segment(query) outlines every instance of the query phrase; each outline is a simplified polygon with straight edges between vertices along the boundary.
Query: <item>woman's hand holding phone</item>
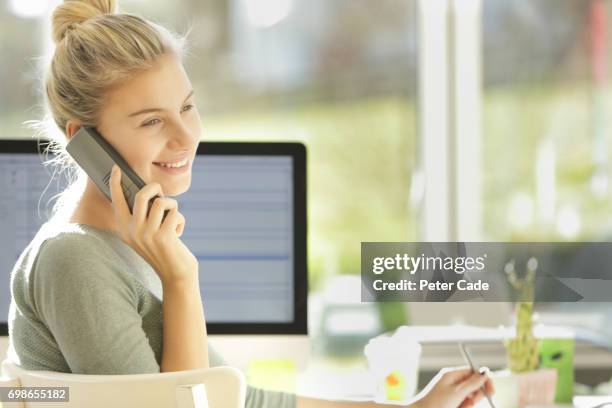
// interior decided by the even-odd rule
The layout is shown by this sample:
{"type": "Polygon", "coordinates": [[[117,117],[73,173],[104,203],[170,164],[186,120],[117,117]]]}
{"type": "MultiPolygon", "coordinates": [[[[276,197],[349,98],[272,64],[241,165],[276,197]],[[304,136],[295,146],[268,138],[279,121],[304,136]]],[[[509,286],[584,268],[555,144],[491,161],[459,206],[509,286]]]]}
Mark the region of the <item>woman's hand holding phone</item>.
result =
{"type": "Polygon", "coordinates": [[[158,275],[164,286],[192,282],[198,278],[198,261],[180,239],[184,229],[185,218],[178,210],[178,204],[176,200],[163,196],[163,192],[160,184],[156,182],[149,183],[136,193],[133,209],[133,215],[130,211],[121,186],[121,172],[118,166],[114,164],[110,182],[110,187],[114,211],[122,239],[146,260],[151,265],[158,275]],[[160,196],[154,200],[147,216],[148,202],[155,196],[160,196]],[[169,210],[168,214],[162,223],[162,218],[165,210],[169,210]]]}

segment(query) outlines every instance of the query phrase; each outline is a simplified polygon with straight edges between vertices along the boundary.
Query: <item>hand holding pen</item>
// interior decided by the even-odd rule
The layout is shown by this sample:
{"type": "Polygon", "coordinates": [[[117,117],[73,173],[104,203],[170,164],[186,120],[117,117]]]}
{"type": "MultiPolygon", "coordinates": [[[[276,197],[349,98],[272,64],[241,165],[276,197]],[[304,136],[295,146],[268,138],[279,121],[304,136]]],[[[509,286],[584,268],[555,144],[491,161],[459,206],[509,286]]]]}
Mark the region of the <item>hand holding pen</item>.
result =
{"type": "MultiPolygon", "coordinates": [[[[477,372],[470,356],[464,343],[460,343],[459,345],[462,355],[469,365],[473,373],[477,372]]],[[[495,408],[490,395],[492,394],[484,385],[480,388],[482,392],[486,398],[491,408],[495,408]]],[[[482,370],[481,368],[480,373],[485,376],[487,369],[482,370]]]]}
{"type": "Polygon", "coordinates": [[[413,408],[469,408],[473,407],[486,395],[492,395],[494,391],[493,385],[490,379],[485,373],[478,373],[467,367],[460,368],[446,368],[442,369],[417,397],[417,398],[410,407],[413,408]]]}

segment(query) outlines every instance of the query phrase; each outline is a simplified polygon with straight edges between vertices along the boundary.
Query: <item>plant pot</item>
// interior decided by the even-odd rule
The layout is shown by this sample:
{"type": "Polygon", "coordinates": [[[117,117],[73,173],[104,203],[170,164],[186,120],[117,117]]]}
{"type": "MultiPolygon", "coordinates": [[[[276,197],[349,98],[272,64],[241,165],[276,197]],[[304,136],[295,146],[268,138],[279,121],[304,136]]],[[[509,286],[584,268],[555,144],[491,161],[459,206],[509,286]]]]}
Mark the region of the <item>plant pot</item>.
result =
{"type": "Polygon", "coordinates": [[[538,404],[554,404],[557,378],[557,369],[547,368],[525,373],[513,374],[518,378],[519,398],[519,407],[522,408],[527,405],[538,404]]]}
{"type": "Polygon", "coordinates": [[[497,408],[523,408],[529,405],[550,405],[554,404],[557,376],[557,371],[553,368],[548,368],[522,373],[512,373],[507,370],[495,372],[491,375],[496,391],[493,397],[494,402],[497,408]]]}

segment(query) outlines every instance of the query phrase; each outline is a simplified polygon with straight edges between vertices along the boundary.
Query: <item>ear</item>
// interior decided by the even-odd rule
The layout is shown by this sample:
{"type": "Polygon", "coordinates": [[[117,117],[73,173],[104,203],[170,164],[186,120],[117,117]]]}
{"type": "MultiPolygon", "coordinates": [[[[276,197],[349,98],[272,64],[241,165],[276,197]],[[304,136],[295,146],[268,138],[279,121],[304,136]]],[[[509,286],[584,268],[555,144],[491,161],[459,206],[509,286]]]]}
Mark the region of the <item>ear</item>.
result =
{"type": "Polygon", "coordinates": [[[66,127],[66,131],[65,133],[69,141],[72,137],[82,126],[80,122],[71,119],[67,121],[66,127]]]}

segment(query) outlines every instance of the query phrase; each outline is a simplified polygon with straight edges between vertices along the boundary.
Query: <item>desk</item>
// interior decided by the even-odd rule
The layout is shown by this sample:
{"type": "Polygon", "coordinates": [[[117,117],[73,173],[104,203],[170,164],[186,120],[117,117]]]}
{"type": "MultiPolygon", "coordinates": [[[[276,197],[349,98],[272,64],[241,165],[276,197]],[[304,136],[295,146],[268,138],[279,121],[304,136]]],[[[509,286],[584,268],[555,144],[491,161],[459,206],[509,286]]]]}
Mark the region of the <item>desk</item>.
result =
{"type": "MultiPolygon", "coordinates": [[[[306,370],[298,370],[298,392],[303,392],[309,395],[316,395],[321,393],[332,396],[337,394],[346,396],[350,395],[359,396],[367,393],[372,387],[365,357],[358,355],[348,358],[332,358],[312,355],[306,370]]],[[[606,349],[583,340],[576,339],[574,365],[576,381],[589,386],[593,386],[610,380],[612,376],[612,352],[606,349]]],[[[441,368],[452,366],[464,366],[465,362],[459,352],[456,342],[452,341],[422,342],[422,353],[420,363],[419,388],[425,386],[441,368]]],[[[506,363],[504,347],[500,339],[489,339],[477,341],[468,341],[475,364],[488,367],[493,370],[503,369],[506,363]]]]}
{"type": "Polygon", "coordinates": [[[579,408],[593,408],[597,406],[606,403],[610,403],[612,407],[612,396],[593,396],[591,397],[586,396],[582,397],[575,397],[573,403],[574,401],[574,407],[579,408]]]}
{"type": "MultiPolygon", "coordinates": [[[[318,398],[338,400],[367,401],[372,401],[375,391],[367,368],[356,362],[352,364],[346,363],[339,367],[332,368],[332,365],[320,362],[311,365],[306,372],[298,374],[298,394],[318,398]]],[[[556,405],[549,408],[593,408],[605,402],[612,402],[612,396],[576,396],[573,401],[573,405],[556,405]]],[[[482,400],[475,408],[490,408],[486,400],[482,400]]]]}
{"type": "MultiPolygon", "coordinates": [[[[412,326],[413,329],[421,334],[422,353],[420,363],[419,388],[424,387],[442,367],[466,365],[457,347],[458,340],[468,343],[475,364],[496,370],[504,368],[506,364],[505,351],[501,336],[496,329],[479,328],[455,327],[450,331],[455,334],[459,333],[462,338],[450,338],[439,333],[428,332],[426,327],[412,326]]],[[[374,392],[374,386],[368,370],[366,358],[361,355],[341,359],[313,355],[307,368],[297,374],[297,392],[303,395],[333,399],[370,399],[374,392]]],[[[582,384],[593,386],[610,380],[612,376],[612,352],[607,348],[590,340],[588,336],[578,335],[576,339],[574,362],[575,380],[582,384]]],[[[590,401],[579,397],[576,401],[577,406],[589,406],[590,401]]]]}
{"type": "MultiPolygon", "coordinates": [[[[541,406],[536,408],[593,408],[598,407],[605,408],[600,404],[608,403],[612,404],[612,396],[609,397],[605,396],[582,396],[578,397],[575,397],[573,401],[573,405],[563,405],[541,406]]],[[[482,401],[474,408],[491,408],[486,401],[482,401]]],[[[612,405],[606,406],[606,408],[612,407],[612,405]]]]}

